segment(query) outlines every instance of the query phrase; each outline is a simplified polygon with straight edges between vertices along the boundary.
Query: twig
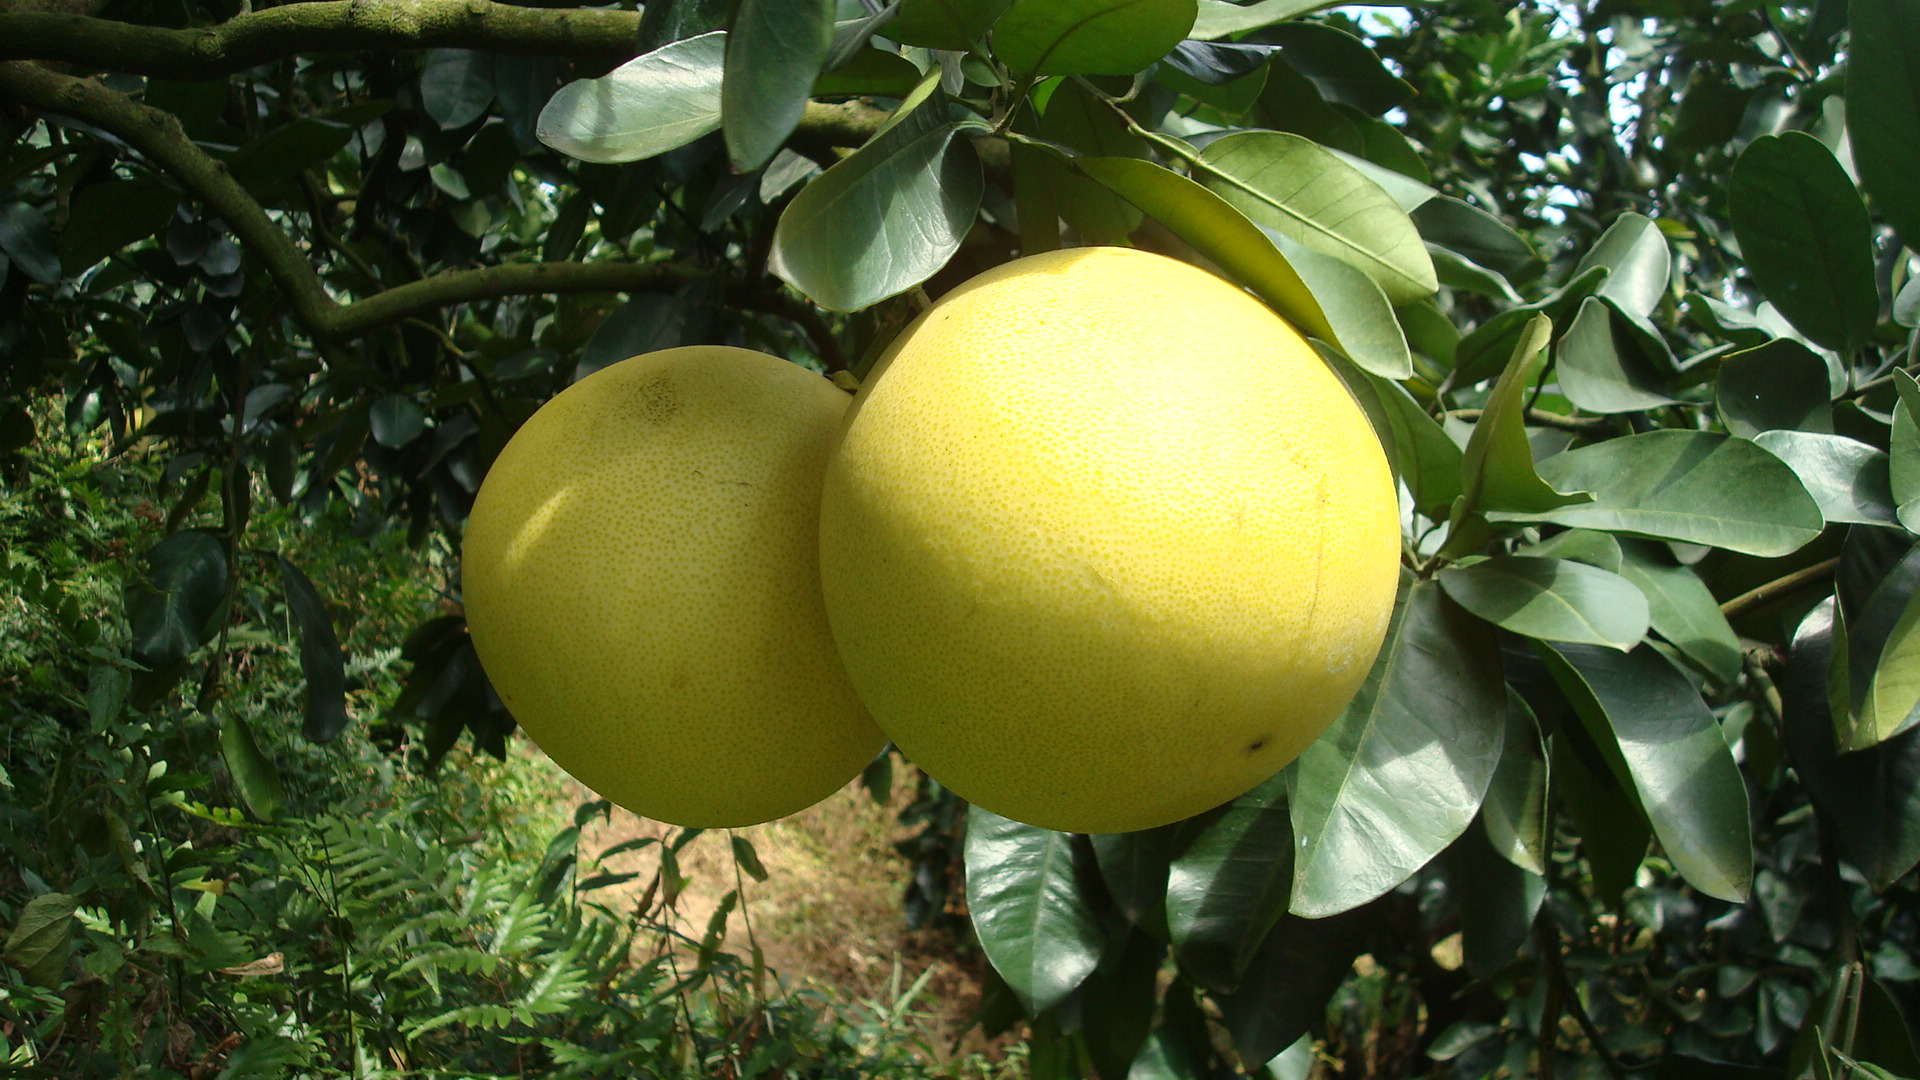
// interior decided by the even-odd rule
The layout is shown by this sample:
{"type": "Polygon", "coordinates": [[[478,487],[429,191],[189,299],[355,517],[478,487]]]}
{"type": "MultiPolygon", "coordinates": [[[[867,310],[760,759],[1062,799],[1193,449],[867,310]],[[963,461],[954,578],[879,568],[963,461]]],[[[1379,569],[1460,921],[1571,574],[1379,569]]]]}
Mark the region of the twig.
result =
{"type": "Polygon", "coordinates": [[[1565,968],[1558,931],[1552,924],[1548,909],[1543,906],[1540,919],[1536,924],[1543,961],[1553,981],[1547,988],[1549,995],[1558,990],[1557,997],[1572,1016],[1613,1080],[1627,1080],[1626,1070],[1602,1040],[1601,1034],[1584,1005],[1565,968]]]}
{"type": "Polygon", "coordinates": [[[1832,574],[1837,566],[1839,559],[1835,557],[1803,568],[1750,590],[1722,604],[1721,609],[1724,616],[1731,620],[1797,591],[1832,574]]]}
{"type": "MultiPolygon", "coordinates": [[[[1524,413],[1525,422],[1533,424],[1584,435],[1604,435],[1612,433],[1614,429],[1611,422],[1603,418],[1575,417],[1534,408],[1527,408],[1524,413]]],[[[1470,422],[1477,421],[1482,417],[1484,409],[1462,409],[1445,412],[1443,416],[1470,422]]]]}

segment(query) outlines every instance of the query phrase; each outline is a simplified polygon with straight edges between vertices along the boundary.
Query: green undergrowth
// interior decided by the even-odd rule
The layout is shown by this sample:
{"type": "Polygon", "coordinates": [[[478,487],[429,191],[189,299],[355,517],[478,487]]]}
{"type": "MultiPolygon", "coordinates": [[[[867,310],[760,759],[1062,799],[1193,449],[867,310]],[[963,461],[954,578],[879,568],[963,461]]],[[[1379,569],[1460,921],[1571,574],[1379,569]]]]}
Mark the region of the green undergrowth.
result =
{"type": "MultiPolygon", "coordinates": [[[[192,651],[181,681],[153,698],[131,643],[166,631],[129,620],[128,591],[143,588],[144,556],[161,538],[195,528],[218,533],[233,486],[216,476],[205,499],[169,487],[180,465],[136,448],[115,454],[101,439],[53,437],[0,463],[0,849],[0,1075],[225,1079],[294,1077],[587,1077],[1012,1075],[1020,1061],[948,1063],[906,1033],[922,986],[901,987],[888,1001],[838,1002],[812,990],[787,993],[751,944],[727,941],[725,912],[704,930],[676,918],[678,848],[729,840],[686,830],[670,839],[642,899],[618,910],[597,901],[631,876],[601,871],[603,854],[578,851],[582,826],[607,805],[570,806],[560,774],[538,754],[426,753],[384,715],[402,687],[401,636],[435,611],[451,611],[448,548],[365,527],[346,498],[254,506],[238,541],[216,635],[192,651]],[[298,566],[314,584],[345,655],[347,727],[325,743],[302,737],[306,687],[276,555],[298,566]]],[[[759,862],[735,840],[736,857],[757,876],[759,862]]]]}

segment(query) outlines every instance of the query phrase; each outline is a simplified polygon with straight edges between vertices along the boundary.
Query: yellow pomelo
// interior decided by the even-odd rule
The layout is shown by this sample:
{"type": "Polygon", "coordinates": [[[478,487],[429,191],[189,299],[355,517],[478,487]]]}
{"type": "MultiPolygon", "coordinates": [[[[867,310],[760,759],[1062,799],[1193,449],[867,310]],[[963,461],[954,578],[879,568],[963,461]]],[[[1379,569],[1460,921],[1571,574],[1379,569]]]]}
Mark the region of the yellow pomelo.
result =
{"type": "Polygon", "coordinates": [[[822,579],[830,625],[853,683],[883,730],[934,778],[985,809],[1050,829],[1091,832],[1131,831],[1181,819],[1237,796],[1289,763],[1326,728],[1363,681],[1389,623],[1401,552],[1396,493],[1383,452],[1364,415],[1305,339],[1261,304],[1221,279],[1173,259],[1129,249],[1089,248],[1037,255],[1001,266],[958,286],[905,331],[860,393],[827,471],[821,514],[822,579]]]}
{"type": "Polygon", "coordinates": [[[726,347],[696,346],[638,356],[594,373],[552,399],[521,427],[489,470],[469,519],[463,548],[462,583],[470,630],[484,669],[513,716],[553,759],[596,792],[645,816],[695,827],[739,827],[791,813],[818,801],[854,777],[885,743],[848,684],[825,623],[818,578],[817,511],[825,459],[849,400],[827,380],[773,356],[726,347]]]}

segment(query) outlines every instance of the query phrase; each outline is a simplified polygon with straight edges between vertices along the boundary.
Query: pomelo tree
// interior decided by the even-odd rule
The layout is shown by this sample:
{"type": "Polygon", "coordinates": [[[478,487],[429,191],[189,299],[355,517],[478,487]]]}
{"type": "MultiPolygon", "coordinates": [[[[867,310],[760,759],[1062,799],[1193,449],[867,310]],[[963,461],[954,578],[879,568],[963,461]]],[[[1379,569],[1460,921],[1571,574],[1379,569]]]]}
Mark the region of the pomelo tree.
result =
{"type": "MultiPolygon", "coordinates": [[[[486,466],[518,425],[557,390],[621,357],[678,344],[745,344],[856,381],[917,310],[978,270],[1067,244],[1132,244],[1199,263],[1244,287],[1309,335],[1373,421],[1404,493],[1404,582],[1387,642],[1358,698],[1297,763],[1227,806],[1156,831],[1094,836],[1052,833],[926,796],[915,909],[967,914],[1000,980],[982,1022],[1029,1025],[1035,1076],[1305,1075],[1319,1051],[1370,1075],[1920,1075],[1904,1014],[1913,992],[1920,825],[1920,387],[1913,378],[1920,239],[1920,9],[1909,0],[1823,0],[1811,7],[1677,0],[1327,8],[1308,0],[670,0],[608,8],[523,7],[482,0],[319,0],[275,7],[120,0],[59,6],[8,1],[0,20],[0,452],[30,446],[53,398],[67,427],[167,446],[171,522],[218,504],[225,527],[176,531],[145,555],[152,587],[129,594],[134,708],[219,685],[218,613],[284,593],[298,619],[311,740],[344,730],[343,663],[321,601],[297,566],[243,557],[236,544],[254,504],[350,505],[364,529],[456,538],[486,466]]],[[[412,683],[386,716],[437,758],[464,736],[497,753],[513,730],[451,614],[414,634],[412,683]]]]}

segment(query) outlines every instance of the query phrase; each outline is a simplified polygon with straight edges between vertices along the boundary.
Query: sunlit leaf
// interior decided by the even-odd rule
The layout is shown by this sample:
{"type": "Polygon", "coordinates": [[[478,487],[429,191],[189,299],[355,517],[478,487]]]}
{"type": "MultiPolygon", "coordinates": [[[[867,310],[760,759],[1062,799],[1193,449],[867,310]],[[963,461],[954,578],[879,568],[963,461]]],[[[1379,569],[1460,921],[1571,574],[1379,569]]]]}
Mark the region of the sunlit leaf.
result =
{"type": "Polygon", "coordinates": [[[1293,833],[1289,825],[1285,777],[1276,776],[1230,803],[1221,815],[1209,821],[1172,862],[1166,886],[1167,926],[1183,972],[1211,990],[1232,990],[1257,944],[1287,908],[1292,863],[1293,833]]]}
{"type": "Polygon", "coordinates": [[[554,94],[540,114],[536,133],[541,142],[567,155],[589,162],[620,163],[646,159],[686,144],[721,128],[726,33],[715,31],[667,45],[622,64],[604,76],[571,82],[554,94]]]}
{"type": "Polygon", "coordinates": [[[994,25],[993,46],[996,56],[1012,70],[1023,75],[1128,75],[1143,69],[1170,51],[1192,29],[1197,11],[1196,0],[1015,0],[994,25]]]}
{"type": "Polygon", "coordinates": [[[744,173],[766,164],[796,128],[834,41],[834,6],[831,0],[739,0],[726,42],[721,99],[724,137],[733,166],[744,173]]]}
{"type": "Polygon", "coordinates": [[[1026,825],[973,806],[968,817],[965,852],[967,899],[977,937],[993,966],[1033,1013],[1052,1008],[1073,991],[1097,966],[1104,947],[1104,934],[1077,885],[1071,835],[1026,825]]]}
{"type": "Polygon", "coordinates": [[[1786,462],[1816,501],[1827,522],[1892,525],[1896,520],[1890,485],[1888,455],[1868,445],[1842,435],[1807,431],[1775,429],[1760,432],[1753,441],[1786,462]]]}
{"type": "Polygon", "coordinates": [[[1561,559],[1503,555],[1467,566],[1444,569],[1437,578],[1450,597],[1470,612],[1509,631],[1529,637],[1608,646],[1625,650],[1639,643],[1649,630],[1648,602],[1637,587],[1623,577],[1589,565],[1561,559]]]}

